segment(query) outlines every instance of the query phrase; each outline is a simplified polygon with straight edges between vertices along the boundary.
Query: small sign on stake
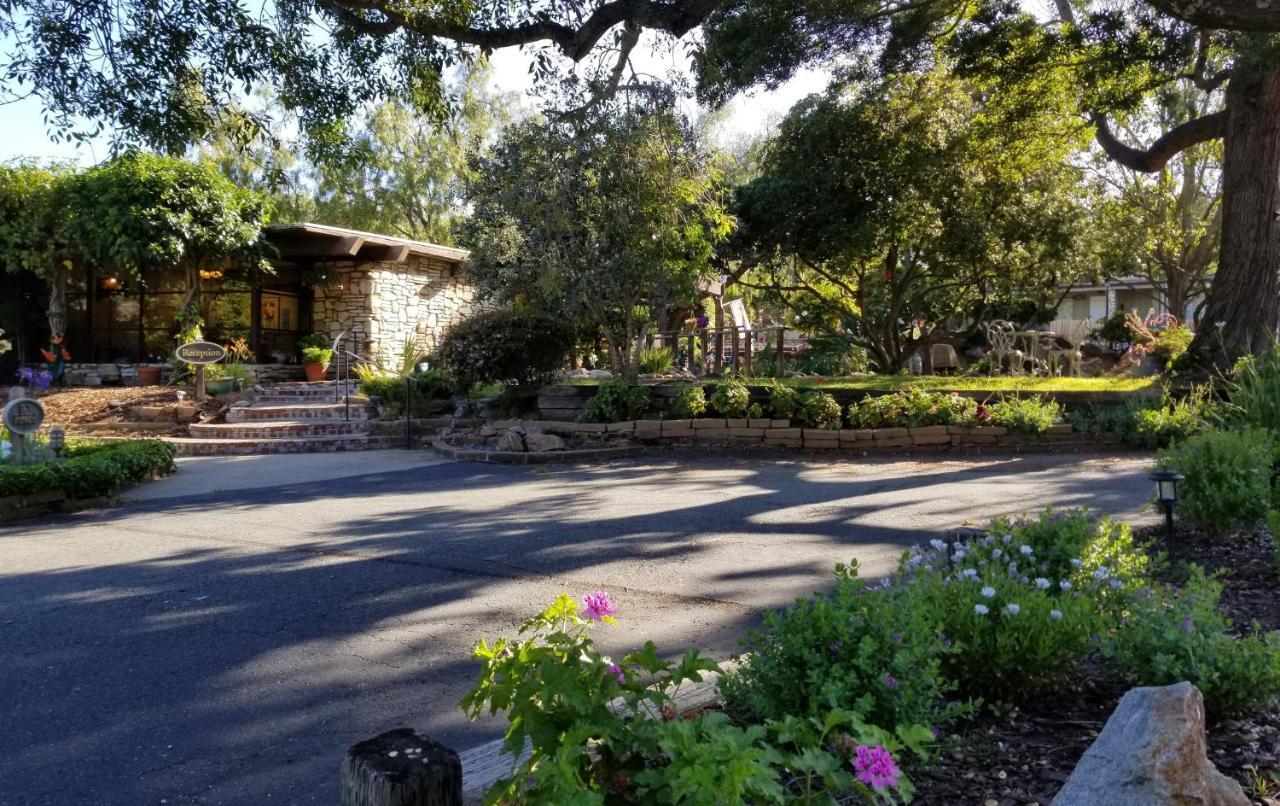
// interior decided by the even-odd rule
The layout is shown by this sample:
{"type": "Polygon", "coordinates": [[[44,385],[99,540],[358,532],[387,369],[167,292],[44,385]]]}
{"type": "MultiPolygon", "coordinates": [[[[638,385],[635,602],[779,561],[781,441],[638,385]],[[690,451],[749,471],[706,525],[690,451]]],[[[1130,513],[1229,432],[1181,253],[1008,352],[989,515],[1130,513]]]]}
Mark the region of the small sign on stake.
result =
{"type": "Polygon", "coordinates": [[[16,463],[23,464],[26,459],[26,444],[27,436],[38,431],[45,418],[45,412],[41,403],[36,399],[21,397],[9,401],[4,407],[0,417],[13,438],[13,447],[16,463]]]}
{"type": "Polygon", "coordinates": [[[223,360],[226,350],[220,345],[212,342],[202,341],[197,341],[181,345],[176,348],[174,354],[177,359],[194,366],[195,382],[195,400],[201,401],[205,399],[205,366],[223,360]]]}

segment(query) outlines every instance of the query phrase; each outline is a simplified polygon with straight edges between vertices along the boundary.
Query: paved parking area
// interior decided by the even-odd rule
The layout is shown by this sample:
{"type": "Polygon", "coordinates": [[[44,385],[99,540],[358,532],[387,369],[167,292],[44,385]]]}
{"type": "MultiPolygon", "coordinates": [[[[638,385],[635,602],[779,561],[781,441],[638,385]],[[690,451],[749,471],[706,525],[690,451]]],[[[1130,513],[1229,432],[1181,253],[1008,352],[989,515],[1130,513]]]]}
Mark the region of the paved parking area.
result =
{"type": "Polygon", "coordinates": [[[665,453],[599,467],[535,468],[453,463],[386,452],[336,460],[331,456],[185,461],[181,476],[145,489],[125,507],[0,527],[0,805],[335,803],[338,763],[347,745],[394,726],[411,725],[460,749],[497,736],[496,722],[468,723],[455,708],[474,671],[467,649],[477,638],[508,632],[561,591],[611,590],[622,625],[600,631],[604,647],[618,654],[651,638],[672,653],[691,643],[726,658],[760,613],[827,584],[833,564],[856,556],[869,577],[887,573],[904,547],[967,521],[1052,505],[1086,505],[1134,517],[1148,496],[1146,455],[997,456],[917,461],[790,459],[665,453]]]}

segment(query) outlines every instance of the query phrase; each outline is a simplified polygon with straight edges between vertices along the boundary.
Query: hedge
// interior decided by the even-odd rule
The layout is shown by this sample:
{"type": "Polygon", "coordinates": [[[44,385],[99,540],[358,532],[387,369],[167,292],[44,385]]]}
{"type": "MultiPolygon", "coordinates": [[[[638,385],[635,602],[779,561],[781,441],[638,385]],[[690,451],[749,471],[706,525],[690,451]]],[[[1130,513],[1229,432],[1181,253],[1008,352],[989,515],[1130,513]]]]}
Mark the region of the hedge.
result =
{"type": "Polygon", "coordinates": [[[62,489],[69,498],[86,498],[115,495],[124,489],[157,473],[168,473],[173,469],[175,451],[171,445],[157,440],[111,443],[92,443],[69,446],[65,460],[29,465],[0,465],[0,497],[26,495],[62,489]]]}

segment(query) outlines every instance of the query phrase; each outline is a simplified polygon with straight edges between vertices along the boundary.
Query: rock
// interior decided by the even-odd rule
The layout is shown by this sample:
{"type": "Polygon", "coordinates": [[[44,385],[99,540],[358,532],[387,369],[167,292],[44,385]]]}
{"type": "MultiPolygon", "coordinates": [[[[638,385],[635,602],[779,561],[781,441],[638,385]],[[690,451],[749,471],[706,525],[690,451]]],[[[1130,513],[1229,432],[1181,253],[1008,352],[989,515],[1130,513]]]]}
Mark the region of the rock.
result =
{"type": "Polygon", "coordinates": [[[514,452],[524,452],[528,450],[525,442],[526,434],[523,428],[516,427],[509,430],[500,437],[496,444],[495,449],[499,451],[514,452]]]}
{"type": "Polygon", "coordinates": [[[486,422],[481,428],[479,432],[479,435],[486,438],[495,436],[498,432],[491,423],[486,422]]]}
{"type": "Polygon", "coordinates": [[[1095,806],[1099,804],[1124,804],[1128,806],[1247,806],[1250,802],[1237,782],[1221,774],[1207,758],[1203,700],[1201,692],[1187,681],[1170,686],[1135,688],[1126,693],[1094,743],[1090,746],[1053,802],[1051,806],[1095,806]]]}
{"type": "Polygon", "coordinates": [[[585,378],[590,376],[590,372],[588,370],[581,368],[576,368],[563,373],[563,376],[567,378],[585,378]]]}
{"type": "Polygon", "coordinates": [[[607,370],[593,369],[588,372],[588,377],[594,379],[609,379],[613,377],[613,373],[607,370]]]}
{"type": "Polygon", "coordinates": [[[526,449],[530,452],[544,452],[560,450],[564,450],[566,446],[562,438],[553,434],[536,433],[538,434],[530,434],[526,436],[524,442],[526,449]]]}
{"type": "Polygon", "coordinates": [[[240,400],[231,404],[231,408],[246,408],[250,406],[250,400],[240,400]]]}

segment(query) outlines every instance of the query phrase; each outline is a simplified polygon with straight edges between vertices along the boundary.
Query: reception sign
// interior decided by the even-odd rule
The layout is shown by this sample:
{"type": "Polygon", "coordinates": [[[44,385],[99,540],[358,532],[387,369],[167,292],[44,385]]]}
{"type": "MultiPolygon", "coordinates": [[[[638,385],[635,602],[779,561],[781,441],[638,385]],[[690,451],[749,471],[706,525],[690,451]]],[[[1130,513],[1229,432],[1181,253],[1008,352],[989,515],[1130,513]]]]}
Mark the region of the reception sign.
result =
{"type": "Polygon", "coordinates": [[[225,349],[220,345],[212,342],[198,341],[184,344],[177,347],[174,354],[177,359],[186,363],[196,365],[212,364],[222,360],[225,355],[225,349]]]}

